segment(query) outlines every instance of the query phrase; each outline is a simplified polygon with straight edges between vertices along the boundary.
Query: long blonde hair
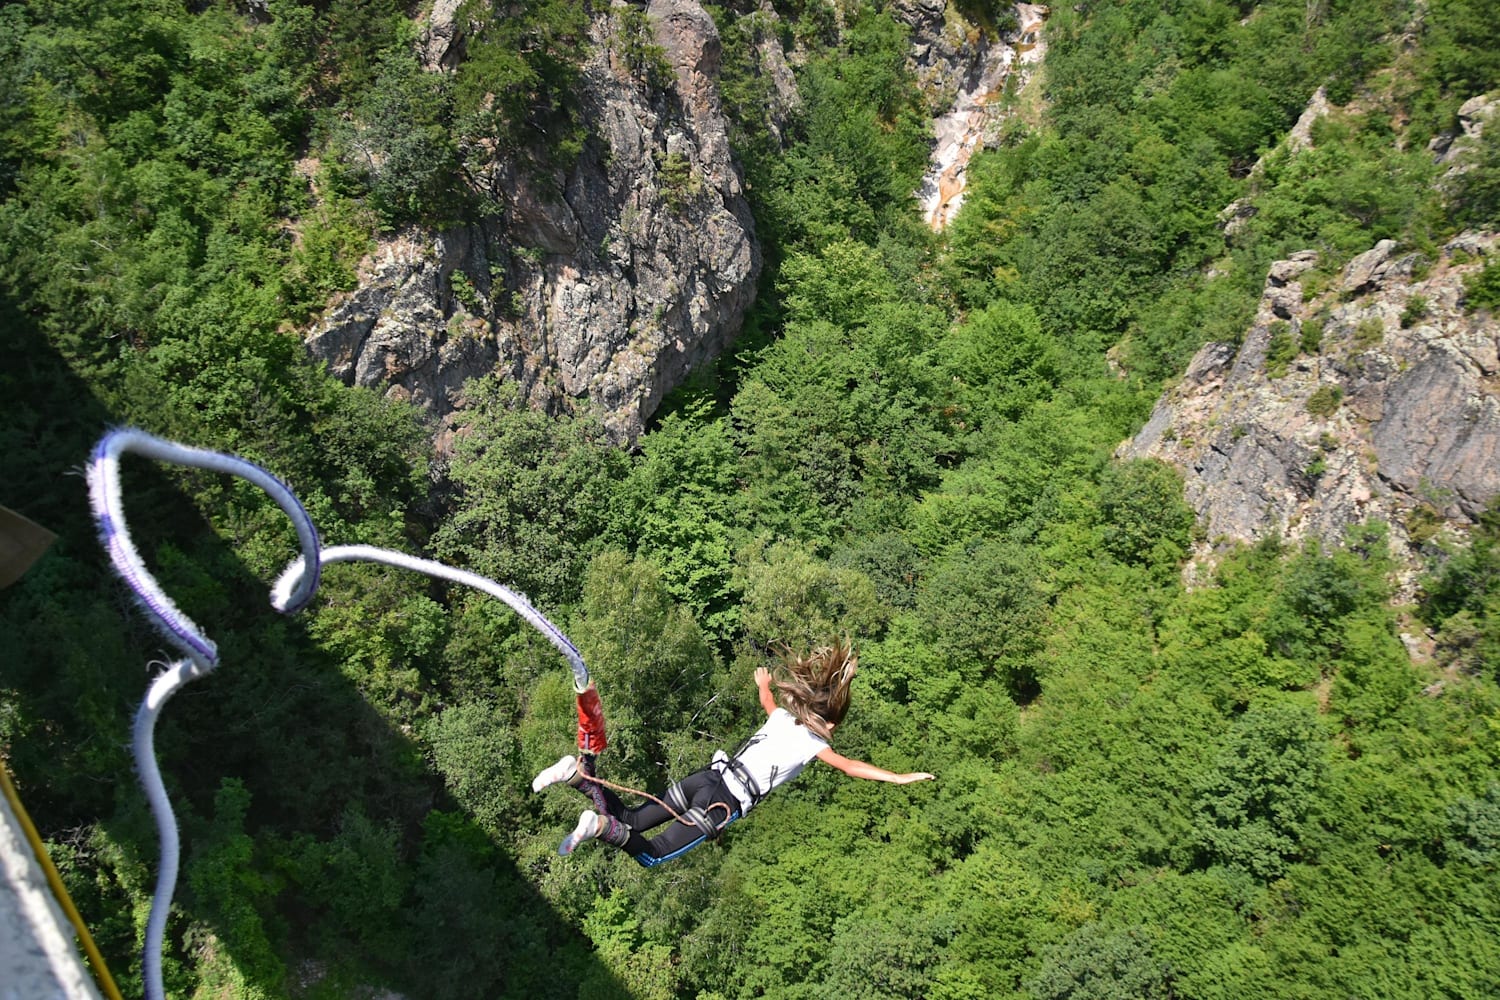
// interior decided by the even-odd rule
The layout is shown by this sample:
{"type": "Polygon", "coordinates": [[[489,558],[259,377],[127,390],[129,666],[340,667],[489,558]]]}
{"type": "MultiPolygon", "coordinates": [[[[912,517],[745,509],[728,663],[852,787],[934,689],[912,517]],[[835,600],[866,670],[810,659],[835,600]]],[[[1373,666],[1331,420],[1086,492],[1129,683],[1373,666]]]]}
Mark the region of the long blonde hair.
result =
{"type": "Polygon", "coordinates": [[[772,673],[781,704],[806,727],[825,741],[830,739],[833,728],[842,722],[849,706],[851,682],[857,670],[859,657],[846,637],[804,655],[795,653],[787,646],[778,650],[778,663],[772,673]]]}

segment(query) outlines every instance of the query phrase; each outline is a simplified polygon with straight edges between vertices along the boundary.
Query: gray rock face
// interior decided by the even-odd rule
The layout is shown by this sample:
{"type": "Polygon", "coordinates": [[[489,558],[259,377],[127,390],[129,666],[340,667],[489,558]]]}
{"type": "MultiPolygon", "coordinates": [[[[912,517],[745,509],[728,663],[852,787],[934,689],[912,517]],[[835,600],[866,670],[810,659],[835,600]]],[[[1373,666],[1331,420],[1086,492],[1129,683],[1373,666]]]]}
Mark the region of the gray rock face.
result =
{"type": "MultiPolygon", "coordinates": [[[[309,349],[343,379],[409,399],[444,419],[462,406],[461,386],[468,378],[498,370],[520,382],[532,403],[555,411],[585,398],[600,408],[613,436],[624,442],[636,437],[662,398],[695,366],[712,359],[731,343],[755,294],[762,261],[737,167],[733,162],[716,84],[721,45],[712,20],[694,0],[651,0],[646,14],[674,75],[665,93],[652,91],[610,50],[624,6],[596,8],[591,29],[592,49],[576,99],[591,137],[573,168],[541,177],[515,163],[499,162],[475,183],[494,208],[466,225],[442,233],[407,232],[385,242],[361,267],[359,288],[334,303],[307,336],[309,349]]],[[[429,67],[451,66],[462,43],[451,2],[439,2],[421,44],[429,67]]]]}
{"type": "Polygon", "coordinates": [[[1312,139],[1312,130],[1317,121],[1330,113],[1333,107],[1328,99],[1325,87],[1319,87],[1311,98],[1296,122],[1285,138],[1284,144],[1288,150],[1295,152],[1311,148],[1313,144],[1312,139]]]}
{"type": "Polygon", "coordinates": [[[975,52],[966,51],[962,31],[947,29],[945,14],[946,0],[895,0],[891,7],[892,16],[911,30],[910,61],[936,112],[947,106],[974,73],[977,61],[975,52]]]}
{"type": "Polygon", "coordinates": [[[1429,148],[1439,164],[1454,164],[1466,150],[1473,148],[1479,139],[1488,120],[1500,105],[1500,96],[1488,95],[1478,95],[1468,100],[1459,108],[1458,115],[1459,133],[1443,133],[1433,138],[1429,144],[1429,148]]]}
{"type": "Polygon", "coordinates": [[[1119,450],[1120,457],[1156,456],[1185,470],[1187,498],[1208,531],[1199,558],[1211,558],[1215,545],[1277,536],[1292,543],[1311,536],[1333,543],[1352,524],[1372,518],[1390,523],[1393,546],[1414,566],[1424,527],[1440,517],[1461,530],[1500,492],[1500,325],[1488,314],[1463,309],[1463,278],[1484,267],[1484,255],[1500,252],[1500,236],[1469,232],[1449,243],[1436,263],[1399,253],[1387,240],[1351,261],[1320,295],[1305,296],[1303,281],[1316,264],[1316,254],[1304,252],[1271,266],[1258,315],[1240,346],[1212,343],[1202,347],[1179,384],[1159,401],[1148,424],[1119,450]]]}
{"type": "MultiPolygon", "coordinates": [[[[996,63],[1003,59],[1008,63],[1035,50],[1040,41],[1040,30],[1048,9],[1045,5],[1022,3],[1001,11],[1016,16],[1017,29],[1011,37],[998,37],[967,21],[957,7],[942,0],[894,0],[890,9],[892,17],[910,28],[910,52],[908,61],[935,115],[949,110],[961,94],[979,92],[984,76],[994,74],[996,63]]],[[[1033,62],[1039,60],[1042,53],[1038,52],[1033,62]]]]}
{"type": "Polygon", "coordinates": [[[424,64],[428,70],[435,71],[441,69],[453,70],[457,65],[461,57],[460,44],[463,34],[456,22],[457,11],[463,0],[435,0],[421,39],[421,52],[424,64]]]}
{"type": "Polygon", "coordinates": [[[769,0],[762,0],[758,10],[758,18],[750,22],[754,35],[754,46],[757,53],[760,72],[770,83],[770,94],[767,111],[766,124],[779,146],[786,146],[785,132],[789,124],[802,107],[802,97],[797,87],[792,65],[779,37],[779,20],[769,0]]]}

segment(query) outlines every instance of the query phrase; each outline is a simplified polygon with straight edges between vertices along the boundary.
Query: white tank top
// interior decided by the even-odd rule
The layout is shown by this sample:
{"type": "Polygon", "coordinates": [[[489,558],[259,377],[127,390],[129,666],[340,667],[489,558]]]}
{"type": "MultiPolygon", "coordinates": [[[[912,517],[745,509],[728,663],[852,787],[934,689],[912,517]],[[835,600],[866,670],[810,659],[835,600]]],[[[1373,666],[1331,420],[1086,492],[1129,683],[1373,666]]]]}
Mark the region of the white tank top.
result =
{"type": "MultiPolygon", "coordinates": [[[[776,787],[796,777],[809,761],[830,745],[799,723],[790,712],[778,706],[770,715],[766,723],[751,737],[746,746],[738,755],[739,762],[755,783],[761,798],[776,787]]],[[[734,768],[725,768],[729,787],[741,804],[742,812],[747,812],[755,804],[750,790],[744,787],[734,768]]]]}

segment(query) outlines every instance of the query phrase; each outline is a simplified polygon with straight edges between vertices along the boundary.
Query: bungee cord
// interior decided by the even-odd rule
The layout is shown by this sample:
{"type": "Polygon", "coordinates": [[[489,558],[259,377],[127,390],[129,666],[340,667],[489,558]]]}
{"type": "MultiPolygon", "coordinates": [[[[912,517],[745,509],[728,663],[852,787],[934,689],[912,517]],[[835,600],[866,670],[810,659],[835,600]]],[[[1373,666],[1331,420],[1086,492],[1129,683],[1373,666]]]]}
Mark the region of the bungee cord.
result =
{"type": "MultiPolygon", "coordinates": [[[[564,632],[531,604],[523,595],[487,577],[430,560],[394,551],[366,545],[341,545],[321,549],[319,555],[322,565],[345,562],[370,562],[403,568],[432,577],[472,587],[503,601],[547,639],[567,660],[573,673],[575,694],[580,698],[580,748],[586,756],[580,762],[586,781],[643,797],[659,804],[676,819],[694,826],[701,825],[663,800],[647,792],[598,777],[592,765],[594,755],[605,747],[601,722],[599,732],[590,734],[584,731],[589,725],[589,702],[597,712],[597,695],[590,691],[590,676],[582,655],[564,632]]],[[[305,571],[305,560],[298,556],[282,573],[273,588],[272,603],[279,609],[302,582],[305,571]]],[[[603,799],[595,801],[601,811],[605,810],[603,799]]]]}
{"type": "MultiPolygon", "coordinates": [[[[367,545],[344,545],[320,549],[319,556],[322,565],[345,562],[370,562],[398,567],[474,588],[503,601],[547,639],[567,660],[573,673],[575,694],[579,697],[580,747],[585,756],[579,762],[586,782],[637,795],[657,803],[676,819],[692,826],[705,826],[684,810],[680,811],[662,799],[647,792],[601,778],[595,773],[593,757],[604,748],[602,717],[597,718],[597,731],[590,732],[590,711],[599,712],[597,694],[590,690],[590,676],[582,655],[563,631],[538,610],[521,594],[484,576],[426,559],[367,545]]],[[[303,582],[306,562],[299,556],[283,572],[272,589],[272,604],[279,610],[303,582]]],[[[607,811],[604,800],[586,789],[599,811],[607,811]]],[[[716,803],[728,815],[729,807],[716,803]]]]}
{"type": "Polygon", "coordinates": [[[216,644],[168,597],[144,563],[129,534],[119,484],[119,456],[130,451],[160,461],[239,476],[263,489],[287,513],[296,530],[301,554],[288,565],[271,589],[270,605],[288,615],[304,608],[316,593],[325,563],[364,561],[390,565],[474,588],[505,602],[568,660],[579,709],[579,743],[586,775],[593,780],[593,755],[606,746],[602,713],[582,655],[567,636],[521,594],[484,576],[399,552],[359,544],[322,548],[315,525],[298,499],[282,481],[258,465],[232,455],[177,444],[128,427],[105,433],[93,451],[88,469],[90,500],[102,543],[115,569],[155,628],[185,656],[167,665],[153,680],[134,718],[132,752],[158,831],[160,846],[159,870],[143,947],[143,979],[148,1000],[163,1000],[162,954],[166,923],[179,869],[181,838],[154,753],[154,727],[168,699],[182,686],[213,671],[220,661],[216,644]]]}
{"type": "MultiPolygon", "coordinates": [[[[363,545],[344,545],[320,549],[320,560],[323,565],[344,562],[370,562],[403,568],[432,577],[472,587],[503,601],[547,639],[567,660],[573,673],[575,693],[579,700],[579,746],[584,755],[578,764],[586,782],[637,795],[657,803],[676,819],[693,826],[705,826],[686,811],[680,811],[662,799],[647,792],[601,778],[595,773],[594,756],[606,746],[597,695],[590,687],[590,676],[582,655],[563,631],[540,612],[521,594],[487,577],[430,560],[376,547],[363,545]]],[[[298,556],[283,572],[273,587],[271,603],[279,609],[303,581],[306,560],[298,556]]],[[[585,788],[599,812],[607,812],[606,801],[591,788],[585,788]]],[[[729,807],[719,804],[728,815],[729,807]]]]}
{"type": "Polygon", "coordinates": [[[134,719],[131,750],[159,834],[160,854],[158,875],[143,945],[143,974],[146,996],[152,1000],[164,998],[161,958],[166,923],[178,873],[180,846],[177,825],[154,752],[154,727],[166,702],[182,686],[213,671],[219,661],[217,645],[166,595],[142,560],[130,536],[122,502],[119,479],[119,457],[130,451],[155,460],[239,476],[264,489],[290,517],[310,571],[302,575],[298,587],[286,593],[277,608],[290,613],[307,605],[319,582],[319,542],[313,522],[290,488],[263,468],[238,457],[177,444],[128,427],[107,432],[93,450],[87,474],[91,505],[101,541],[115,569],[155,628],[186,657],[172,662],[153,681],[134,719]]]}
{"type": "MultiPolygon", "coordinates": [[[[321,549],[313,565],[363,561],[395,566],[477,589],[504,602],[549,641],[567,660],[573,675],[575,692],[582,695],[589,687],[590,677],[582,655],[561,629],[542,614],[523,595],[484,576],[399,552],[365,545],[342,545],[321,549]]],[[[304,554],[288,565],[272,589],[272,604],[280,611],[285,602],[290,602],[305,584],[307,575],[307,560],[304,554]]]]}
{"type": "Polygon", "coordinates": [[[570,666],[578,707],[579,766],[585,790],[601,813],[606,811],[602,787],[636,794],[658,803],[680,822],[714,829],[712,821],[640,790],[606,781],[595,774],[595,756],[607,746],[601,705],[582,654],[564,632],[518,592],[482,575],[400,552],[364,545],[321,546],[317,529],[302,503],[284,482],[257,464],[228,454],[182,445],[127,427],[105,433],[93,451],[87,473],[91,505],[101,541],[114,568],[154,627],[183,654],[154,677],[132,723],[132,753],[159,835],[159,868],[142,950],[144,988],[147,1000],[164,1000],[162,957],[166,925],[180,867],[180,834],[155,754],[154,729],[166,703],[177,690],[214,670],[219,664],[218,646],[168,596],[146,566],[131,538],[121,496],[118,460],[129,451],[154,460],[237,476],[263,489],[290,518],[302,553],[289,563],[271,588],[270,603],[276,611],[289,614],[306,608],[318,589],[324,564],[373,561],[476,589],[505,603],[559,651],[570,666]]]}
{"type": "Polygon", "coordinates": [[[141,607],[158,630],[206,674],[218,664],[217,647],[164,592],[144,564],[130,537],[121,498],[118,467],[120,455],[129,451],[160,461],[239,476],[263,489],[286,512],[296,529],[300,548],[314,569],[303,577],[296,591],[286,594],[277,609],[289,613],[302,609],[311,599],[319,583],[318,553],[319,542],[315,525],[298,499],[282,481],[256,464],[231,455],[177,444],[135,429],[127,428],[106,432],[94,449],[87,474],[91,504],[102,542],[116,570],[135,595],[141,607]]]}

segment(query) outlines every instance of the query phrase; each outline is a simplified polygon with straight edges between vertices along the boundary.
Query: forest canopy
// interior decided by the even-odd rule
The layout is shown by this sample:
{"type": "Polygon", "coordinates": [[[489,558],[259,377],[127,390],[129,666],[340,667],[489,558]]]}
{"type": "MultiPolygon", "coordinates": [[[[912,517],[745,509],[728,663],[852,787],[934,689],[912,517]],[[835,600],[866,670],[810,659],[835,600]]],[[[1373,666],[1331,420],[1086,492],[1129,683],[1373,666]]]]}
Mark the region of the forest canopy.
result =
{"type": "MultiPolygon", "coordinates": [[[[575,639],[596,675],[613,730],[607,775],[657,789],[759,725],[752,675],[774,648],[853,636],[862,664],[838,752],[939,777],[907,788],[852,781],[816,764],[710,846],[652,873],[601,849],[556,856],[579,801],[528,784],[571,745],[571,690],[557,653],[491,599],[370,567],[331,567],[314,610],[283,620],[266,606],[265,587],[296,547],[284,517],[258,492],[218,476],[126,463],[126,502],[148,563],[220,644],[225,666],[170,706],[157,743],[184,835],[183,875],[167,931],[171,996],[789,998],[1478,997],[1500,991],[1500,512],[1487,515],[1465,545],[1433,546],[1413,604],[1399,605],[1381,525],[1356,525],[1341,544],[1233,548],[1191,589],[1180,571],[1200,532],[1174,467],[1111,457],[1202,343],[1242,337],[1271,261],[1313,247],[1335,268],[1382,237],[1429,249],[1464,227],[1500,229],[1500,129],[1489,129],[1457,186],[1437,185],[1428,140],[1454,130],[1464,101],[1500,89],[1500,24],[1484,0],[1094,2],[1051,9],[1040,101],[971,164],[966,207],[941,235],[923,228],[913,202],[932,138],[903,24],[878,2],[710,4],[723,44],[720,84],[768,267],[736,349],[677,391],[632,450],[613,445],[587,402],[553,417],[526,408],[504,377],[476,379],[451,455],[414,407],[338,381],[309,359],[299,338],[383,232],[455,224],[473,210],[465,178],[489,155],[565,171],[586,138],[567,98],[587,49],[589,4],[464,2],[475,36],[456,71],[426,71],[406,7],[376,0],[265,3],[32,0],[0,6],[1,501],[59,534],[52,551],[0,600],[0,751],[122,990],[135,995],[157,841],[124,746],[157,641],[108,575],[76,471],[105,427],[125,424],[256,460],[294,485],[328,541],[373,543],[442,559],[524,588],[575,639]],[[801,111],[773,137],[756,49],[768,39],[795,51],[801,111]],[[1310,156],[1288,158],[1278,145],[1319,87],[1336,109],[1310,156]],[[1218,213],[1241,198],[1257,211],[1228,239],[1218,213]],[[1401,634],[1429,629],[1433,653],[1413,659],[1401,634]]],[[[957,4],[981,32],[1007,31],[1009,6],[957,4]]],[[[1500,270],[1492,263],[1469,292],[1477,306],[1500,303],[1500,270]]]]}

